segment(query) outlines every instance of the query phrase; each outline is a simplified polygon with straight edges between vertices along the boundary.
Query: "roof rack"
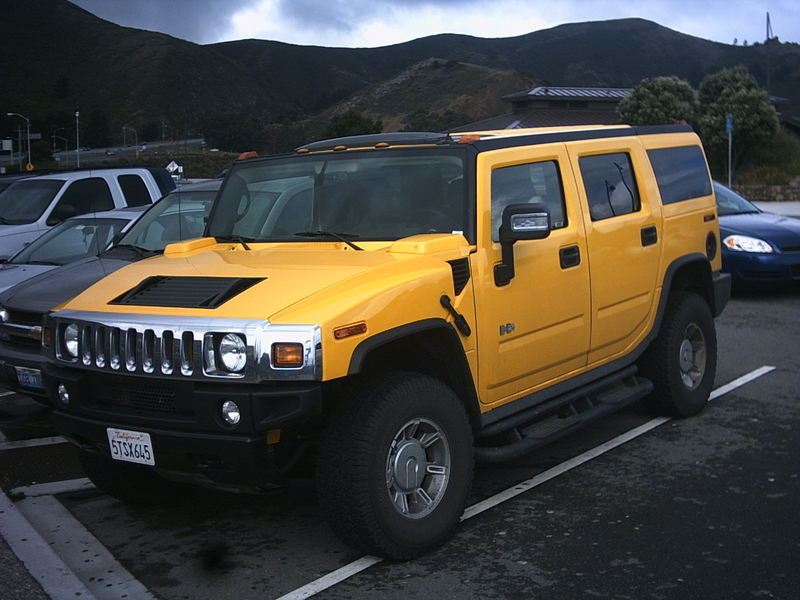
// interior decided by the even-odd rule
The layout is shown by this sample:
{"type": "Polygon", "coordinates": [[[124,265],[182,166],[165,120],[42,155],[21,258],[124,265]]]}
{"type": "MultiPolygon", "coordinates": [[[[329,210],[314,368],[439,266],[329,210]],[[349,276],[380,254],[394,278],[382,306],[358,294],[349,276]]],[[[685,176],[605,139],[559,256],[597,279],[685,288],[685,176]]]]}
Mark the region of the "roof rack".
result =
{"type": "Polygon", "coordinates": [[[309,143],[297,148],[294,152],[313,152],[327,150],[384,146],[428,145],[449,144],[454,142],[448,134],[428,132],[393,132],[391,133],[384,133],[350,136],[323,140],[309,143]]]}

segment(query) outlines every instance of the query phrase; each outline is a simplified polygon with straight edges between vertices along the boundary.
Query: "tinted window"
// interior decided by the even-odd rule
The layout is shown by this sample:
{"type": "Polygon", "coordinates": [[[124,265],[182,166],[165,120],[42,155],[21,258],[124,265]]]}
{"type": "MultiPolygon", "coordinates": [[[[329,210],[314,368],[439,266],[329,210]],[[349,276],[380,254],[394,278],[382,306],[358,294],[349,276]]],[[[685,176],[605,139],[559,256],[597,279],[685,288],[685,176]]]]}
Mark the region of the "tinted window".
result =
{"type": "Polygon", "coordinates": [[[492,171],[492,233],[494,242],[499,240],[498,233],[502,218],[503,211],[507,205],[534,203],[546,205],[550,213],[551,227],[555,229],[566,227],[565,206],[557,163],[553,161],[546,161],[499,168],[492,171]]]}
{"type": "Polygon", "coordinates": [[[107,182],[101,178],[89,178],[72,182],[62,196],[47,222],[59,221],[71,216],[100,211],[114,209],[114,202],[107,182]]]}
{"type": "Polygon", "coordinates": [[[704,196],[711,195],[711,185],[705,160],[702,150],[697,146],[680,147],[648,150],[648,154],[655,174],[663,205],[704,196]]]}
{"type": "Polygon", "coordinates": [[[638,193],[630,159],[628,153],[611,154],[581,157],[579,161],[585,189],[589,203],[591,218],[595,221],[631,213],[639,210],[640,204],[638,193]]]}
{"type": "Polygon", "coordinates": [[[118,176],[118,181],[126,201],[127,206],[140,206],[149,204],[152,201],[150,195],[145,183],[140,176],[131,174],[118,176]]]}

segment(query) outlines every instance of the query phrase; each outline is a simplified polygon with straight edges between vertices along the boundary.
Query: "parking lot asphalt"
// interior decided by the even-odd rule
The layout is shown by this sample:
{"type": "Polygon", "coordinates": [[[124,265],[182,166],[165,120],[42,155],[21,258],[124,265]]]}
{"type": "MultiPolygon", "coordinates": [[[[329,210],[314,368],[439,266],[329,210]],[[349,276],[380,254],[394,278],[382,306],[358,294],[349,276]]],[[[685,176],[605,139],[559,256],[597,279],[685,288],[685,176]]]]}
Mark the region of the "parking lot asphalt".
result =
{"type": "MultiPolygon", "coordinates": [[[[447,598],[795,598],[800,579],[793,564],[800,551],[800,520],[796,515],[796,499],[800,490],[799,375],[800,289],[735,296],[717,323],[720,351],[717,387],[768,364],[777,368],[714,400],[704,412],[691,419],[670,421],[562,473],[463,523],[453,540],[437,551],[410,563],[376,563],[327,588],[318,578],[346,569],[361,557],[338,541],[319,517],[313,492],[301,488],[267,496],[242,496],[198,491],[187,506],[152,509],[131,509],[93,490],[72,494],[46,494],[37,498],[14,496],[15,504],[64,564],[75,558],[75,546],[97,555],[105,551],[114,560],[107,581],[96,582],[97,574],[83,574],[81,563],[95,567],[110,564],[80,555],[72,563],[73,585],[87,584],[86,598],[103,598],[105,585],[142,585],[127,596],[170,599],[306,597],[297,591],[315,582],[318,598],[407,598],[414,595],[447,598]]],[[[478,466],[472,502],[482,501],[549,472],[652,420],[640,407],[633,407],[514,463],[478,466]]],[[[71,447],[63,444],[0,451],[2,474],[14,477],[14,487],[81,476],[71,457],[71,447]]],[[[38,600],[48,597],[6,545],[0,543],[0,598],[38,600]]],[[[31,411],[28,416],[0,428],[9,439],[54,435],[35,408],[17,396],[0,398],[0,408],[31,411]]]]}

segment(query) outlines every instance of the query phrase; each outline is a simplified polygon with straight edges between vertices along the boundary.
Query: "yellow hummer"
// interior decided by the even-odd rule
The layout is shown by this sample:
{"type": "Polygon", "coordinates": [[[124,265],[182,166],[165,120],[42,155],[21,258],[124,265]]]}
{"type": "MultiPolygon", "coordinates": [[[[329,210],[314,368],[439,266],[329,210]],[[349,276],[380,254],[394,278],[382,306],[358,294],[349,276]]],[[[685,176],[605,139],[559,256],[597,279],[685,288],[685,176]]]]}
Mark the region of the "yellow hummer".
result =
{"type": "Polygon", "coordinates": [[[58,430],[79,447],[83,466],[96,487],[128,502],[153,502],[174,496],[191,484],[260,491],[300,478],[316,477],[320,505],[332,528],[348,543],[366,552],[399,559],[412,558],[442,543],[453,531],[466,505],[475,460],[502,461],[521,456],[639,399],[656,412],[688,417],[706,404],[717,368],[714,320],[729,299],[730,281],[721,271],[717,212],[708,170],[698,137],[686,126],[649,127],[599,126],[445,134],[397,132],[309,143],[292,154],[238,161],[230,170],[217,197],[202,238],[168,245],[162,256],[140,261],[113,273],[47,316],[43,340],[49,359],[44,375],[58,430]]]}

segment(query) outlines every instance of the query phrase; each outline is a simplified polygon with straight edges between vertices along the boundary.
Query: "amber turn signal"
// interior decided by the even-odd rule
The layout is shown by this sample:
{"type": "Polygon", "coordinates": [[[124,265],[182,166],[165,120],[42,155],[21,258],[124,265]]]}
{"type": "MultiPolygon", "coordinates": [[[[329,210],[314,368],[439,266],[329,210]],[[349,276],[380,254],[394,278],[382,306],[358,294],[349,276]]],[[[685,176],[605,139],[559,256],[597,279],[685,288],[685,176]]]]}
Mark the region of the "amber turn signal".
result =
{"type": "Polygon", "coordinates": [[[351,336],[366,333],[367,329],[366,323],[359,323],[338,328],[334,330],[334,338],[337,340],[343,339],[351,336]]]}
{"type": "Polygon", "coordinates": [[[302,367],[304,362],[304,348],[302,343],[274,343],[272,346],[272,361],[274,367],[283,368],[293,368],[302,367]]]}

